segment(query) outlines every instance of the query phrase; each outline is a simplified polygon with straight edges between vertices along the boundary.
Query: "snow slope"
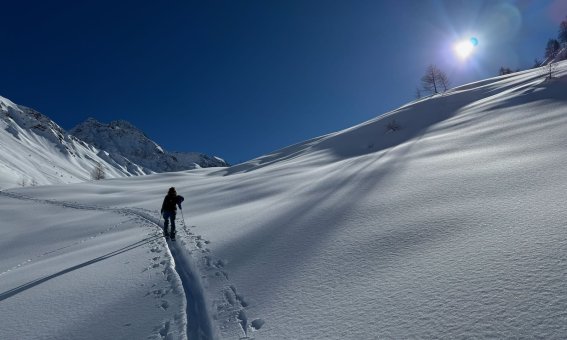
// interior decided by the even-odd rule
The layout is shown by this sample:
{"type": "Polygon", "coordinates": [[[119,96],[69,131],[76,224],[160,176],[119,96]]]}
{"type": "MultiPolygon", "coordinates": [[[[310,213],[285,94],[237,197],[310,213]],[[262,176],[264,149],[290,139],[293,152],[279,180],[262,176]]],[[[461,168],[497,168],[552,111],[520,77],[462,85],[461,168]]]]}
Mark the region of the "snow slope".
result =
{"type": "Polygon", "coordinates": [[[176,338],[186,337],[183,289],[170,261],[161,235],[147,220],[136,214],[125,210],[119,211],[108,210],[71,203],[67,204],[29,199],[4,194],[0,196],[2,221],[0,254],[2,258],[2,267],[0,271],[0,299],[2,319],[0,339],[99,339],[110,338],[121,339],[162,338],[161,334],[169,333],[176,338]],[[176,326],[169,320],[177,320],[176,326]]]}
{"type": "Polygon", "coordinates": [[[221,159],[198,153],[172,153],[165,151],[128,122],[118,121],[107,125],[99,123],[92,119],[76,127],[73,131],[77,135],[69,134],[49,118],[35,110],[16,104],[0,96],[0,146],[2,150],[0,157],[0,188],[80,182],[91,179],[91,173],[99,162],[104,168],[108,178],[142,175],[153,173],[216,166],[227,166],[226,162],[221,159]]]}
{"type": "MultiPolygon", "coordinates": [[[[5,98],[0,97],[0,146],[2,150],[0,157],[0,188],[15,187],[19,185],[37,185],[78,182],[90,179],[90,173],[97,161],[104,165],[109,177],[119,177],[130,175],[126,169],[110,164],[99,157],[103,152],[65,133],[62,128],[45,116],[31,109],[17,105],[5,98]]],[[[132,174],[142,174],[141,168],[132,169],[132,174]]]]}
{"type": "Polygon", "coordinates": [[[567,62],[559,63],[554,79],[546,80],[539,68],[457,87],[446,94],[423,99],[355,127],[300,143],[228,169],[206,169],[76,184],[11,190],[1,195],[0,300],[1,338],[142,338],[239,339],[246,336],[263,339],[488,338],[563,338],[567,332],[567,212],[564,207],[567,196],[567,62]],[[169,185],[186,197],[177,243],[155,239],[131,250],[125,247],[145,240],[159,231],[159,207],[169,185]],[[88,310],[70,322],[65,318],[77,305],[88,310]],[[150,288],[154,284],[168,292],[157,298],[150,288]],[[386,128],[394,119],[401,128],[395,132],[386,128]],[[48,313],[52,303],[61,303],[61,309],[48,313]],[[147,327],[129,327],[140,318],[147,327]],[[158,271],[173,270],[168,281],[158,271]],[[38,212],[34,218],[25,213],[31,209],[38,212]],[[168,302],[168,309],[158,307],[162,300],[168,302]],[[86,238],[85,246],[71,246],[86,238]]]}

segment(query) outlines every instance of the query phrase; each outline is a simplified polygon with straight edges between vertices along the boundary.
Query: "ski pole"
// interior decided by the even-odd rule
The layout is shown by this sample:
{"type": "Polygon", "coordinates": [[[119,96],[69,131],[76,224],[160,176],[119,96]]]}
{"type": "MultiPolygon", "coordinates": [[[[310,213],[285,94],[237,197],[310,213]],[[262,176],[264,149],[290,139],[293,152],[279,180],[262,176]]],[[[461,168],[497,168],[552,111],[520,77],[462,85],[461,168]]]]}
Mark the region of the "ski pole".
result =
{"type": "Polygon", "coordinates": [[[185,221],[183,213],[183,210],[180,208],[181,213],[184,225],[185,229],[187,227],[185,221]]]}
{"type": "Polygon", "coordinates": [[[183,211],[181,208],[180,206],[180,208],[182,217],[184,226],[183,227],[185,228],[183,228],[185,231],[187,235],[190,235],[190,233],[188,229],[184,218],[183,211]]]}

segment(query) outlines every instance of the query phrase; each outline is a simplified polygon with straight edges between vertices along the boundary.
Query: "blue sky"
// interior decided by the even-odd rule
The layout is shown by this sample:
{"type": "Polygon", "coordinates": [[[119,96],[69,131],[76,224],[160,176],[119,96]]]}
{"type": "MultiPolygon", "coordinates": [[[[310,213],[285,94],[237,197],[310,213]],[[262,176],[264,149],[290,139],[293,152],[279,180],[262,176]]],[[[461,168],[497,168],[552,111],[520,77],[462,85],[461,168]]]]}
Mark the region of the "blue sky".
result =
{"type": "Polygon", "coordinates": [[[0,94],[20,104],[35,108],[68,130],[89,116],[105,123],[117,119],[127,119],[165,148],[172,151],[198,151],[223,157],[234,164],[304,140],[352,126],[393,109],[413,99],[426,65],[435,64],[447,73],[455,85],[496,75],[500,66],[525,69],[532,66],[535,58],[542,57],[547,39],[556,37],[559,22],[567,16],[567,0],[480,1],[400,0],[392,1],[362,0],[285,0],[119,1],[22,1],[3,4],[0,25],[0,94]],[[479,45],[471,57],[463,62],[453,54],[455,41],[472,36],[479,38],[479,45]]]}

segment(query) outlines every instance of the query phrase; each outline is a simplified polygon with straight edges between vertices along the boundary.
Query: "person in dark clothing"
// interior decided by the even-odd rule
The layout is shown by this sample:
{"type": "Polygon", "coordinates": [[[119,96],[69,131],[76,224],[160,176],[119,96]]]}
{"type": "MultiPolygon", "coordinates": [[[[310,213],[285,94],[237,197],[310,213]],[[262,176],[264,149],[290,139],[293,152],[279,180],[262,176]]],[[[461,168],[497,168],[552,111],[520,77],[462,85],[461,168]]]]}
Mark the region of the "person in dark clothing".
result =
{"type": "Polygon", "coordinates": [[[177,208],[182,209],[181,204],[184,200],[183,196],[177,195],[175,188],[171,187],[168,192],[164,199],[161,210],[161,213],[164,219],[164,236],[169,236],[173,239],[175,239],[176,230],[175,227],[175,220],[177,208]],[[168,232],[168,227],[170,221],[171,223],[171,232],[168,232]]]}

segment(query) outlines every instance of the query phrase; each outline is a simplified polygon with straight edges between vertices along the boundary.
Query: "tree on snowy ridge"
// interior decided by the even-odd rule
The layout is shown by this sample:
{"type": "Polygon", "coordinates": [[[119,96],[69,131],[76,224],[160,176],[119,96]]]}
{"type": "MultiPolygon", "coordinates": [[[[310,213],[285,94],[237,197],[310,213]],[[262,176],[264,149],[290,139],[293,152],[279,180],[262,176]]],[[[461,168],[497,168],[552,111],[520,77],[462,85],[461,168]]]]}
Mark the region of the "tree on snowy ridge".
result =
{"type": "Polygon", "coordinates": [[[432,64],[427,67],[425,74],[421,79],[422,83],[423,89],[429,92],[434,94],[439,93],[440,90],[446,91],[449,86],[449,82],[448,78],[445,73],[438,68],[432,64]]]}
{"type": "Polygon", "coordinates": [[[555,59],[557,56],[560,50],[560,45],[557,39],[549,39],[546,46],[545,55],[547,66],[545,73],[547,78],[550,79],[553,77],[553,72],[555,68],[555,59]]]}
{"type": "Polygon", "coordinates": [[[91,172],[91,179],[95,180],[99,180],[107,178],[106,177],[105,167],[99,162],[98,161],[95,167],[91,172]]]}
{"type": "MultiPolygon", "coordinates": [[[[558,41],[560,44],[560,48],[566,49],[567,47],[567,16],[560,24],[558,34],[558,41]]],[[[567,53],[564,51],[562,55],[559,56],[561,60],[563,60],[567,59],[567,53]]]]}
{"type": "Polygon", "coordinates": [[[514,72],[515,71],[512,71],[509,67],[505,67],[503,66],[499,69],[499,73],[500,77],[502,75],[510,74],[514,72]]]}
{"type": "Polygon", "coordinates": [[[443,89],[443,92],[446,92],[450,86],[450,82],[447,76],[444,72],[440,71],[439,72],[438,76],[439,82],[440,84],[443,89]]]}
{"type": "Polygon", "coordinates": [[[498,73],[500,75],[504,75],[512,73],[510,72],[512,71],[508,68],[504,68],[506,67],[501,66],[498,73]]]}
{"type": "Polygon", "coordinates": [[[560,49],[560,44],[558,40],[554,39],[549,39],[546,46],[545,53],[545,58],[551,61],[556,57],[560,49]]]}
{"type": "Polygon", "coordinates": [[[567,44],[567,18],[561,22],[558,34],[558,41],[563,44],[567,44]]]}

